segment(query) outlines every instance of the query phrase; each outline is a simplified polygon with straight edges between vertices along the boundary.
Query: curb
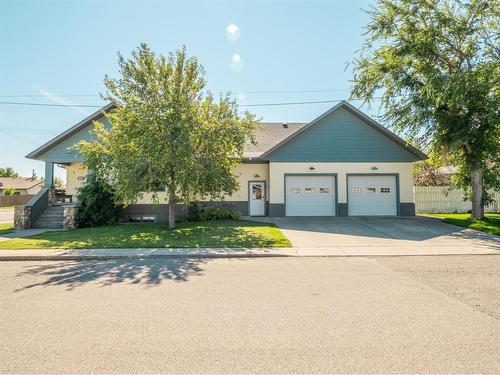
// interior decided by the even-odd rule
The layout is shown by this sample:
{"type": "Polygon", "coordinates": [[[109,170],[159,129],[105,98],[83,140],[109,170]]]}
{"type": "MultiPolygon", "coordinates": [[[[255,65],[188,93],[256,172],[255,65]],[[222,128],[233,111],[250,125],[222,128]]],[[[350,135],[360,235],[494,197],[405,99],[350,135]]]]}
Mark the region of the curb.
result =
{"type": "Polygon", "coordinates": [[[42,256],[33,255],[7,256],[0,256],[0,261],[56,261],[60,260],[73,261],[83,261],[128,260],[155,259],[184,258],[204,259],[217,258],[262,258],[285,257],[296,257],[296,255],[282,254],[245,254],[241,253],[239,254],[182,254],[148,255],[105,255],[101,256],[71,255],[52,255],[42,256]]]}
{"type": "Polygon", "coordinates": [[[426,254],[349,254],[315,255],[268,254],[179,254],[157,255],[135,255],[83,256],[61,255],[39,256],[34,255],[18,256],[0,256],[0,262],[5,261],[96,261],[119,260],[133,260],[181,258],[202,259],[246,258],[338,258],[367,258],[390,257],[415,257],[470,256],[486,255],[491,256],[500,256],[500,253],[469,253],[459,254],[447,253],[435,254],[430,253],[426,254]]]}

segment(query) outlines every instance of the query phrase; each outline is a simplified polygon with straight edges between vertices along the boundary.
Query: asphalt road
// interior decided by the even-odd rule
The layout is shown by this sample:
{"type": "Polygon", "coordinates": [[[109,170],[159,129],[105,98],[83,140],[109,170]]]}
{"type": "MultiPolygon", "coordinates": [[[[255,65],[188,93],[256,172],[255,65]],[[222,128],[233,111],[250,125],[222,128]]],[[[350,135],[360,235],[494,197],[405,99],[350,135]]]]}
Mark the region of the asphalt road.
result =
{"type": "Polygon", "coordinates": [[[286,258],[189,260],[183,259],[92,262],[0,262],[0,331],[2,339],[0,354],[0,372],[19,373],[84,373],[93,372],[148,373],[171,372],[208,373],[373,372],[382,373],[500,373],[500,256],[487,256],[400,257],[396,258],[286,258]]]}

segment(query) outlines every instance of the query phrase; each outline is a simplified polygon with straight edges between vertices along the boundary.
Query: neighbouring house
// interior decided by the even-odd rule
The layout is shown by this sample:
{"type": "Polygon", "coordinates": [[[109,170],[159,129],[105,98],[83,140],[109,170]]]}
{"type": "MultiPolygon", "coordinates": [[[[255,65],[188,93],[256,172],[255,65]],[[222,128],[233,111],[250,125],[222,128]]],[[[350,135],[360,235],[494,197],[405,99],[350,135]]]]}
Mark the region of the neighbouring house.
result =
{"type": "MultiPolygon", "coordinates": [[[[261,216],[415,216],[413,185],[413,162],[427,159],[426,155],[347,102],[343,101],[308,123],[263,123],[257,134],[257,145],[248,145],[241,164],[235,170],[240,186],[239,190],[224,199],[225,205],[240,211],[242,215],[261,216]]],[[[105,126],[110,126],[103,113],[113,109],[113,104],[109,104],[27,155],[28,158],[45,162],[45,187],[50,188],[53,184],[54,164],[66,165],[67,177],[66,195],[75,195],[79,186],[84,183],[87,173],[82,156],[71,147],[81,140],[90,138],[93,121],[100,121],[105,126]]],[[[144,198],[121,211],[126,221],[167,221],[167,204],[154,205],[149,195],[145,194],[144,198]]]]}
{"type": "Polygon", "coordinates": [[[37,180],[30,177],[0,177],[0,196],[4,196],[4,190],[7,188],[11,188],[15,189],[14,195],[35,195],[44,185],[44,180],[37,180]]]}

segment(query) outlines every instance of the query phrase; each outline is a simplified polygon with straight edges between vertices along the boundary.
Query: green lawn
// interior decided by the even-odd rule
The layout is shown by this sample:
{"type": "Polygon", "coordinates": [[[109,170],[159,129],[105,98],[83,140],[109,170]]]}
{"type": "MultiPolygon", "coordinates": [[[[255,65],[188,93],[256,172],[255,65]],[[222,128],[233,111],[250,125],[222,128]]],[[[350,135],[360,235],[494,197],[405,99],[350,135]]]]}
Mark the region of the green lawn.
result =
{"type": "Polygon", "coordinates": [[[13,230],[13,223],[0,223],[0,235],[3,234],[7,234],[12,232],[13,230]]]}
{"type": "Polygon", "coordinates": [[[15,208],[15,206],[2,206],[1,208],[0,206],[0,210],[10,210],[15,208]]]}
{"type": "Polygon", "coordinates": [[[481,220],[472,220],[469,213],[461,214],[447,214],[425,214],[422,216],[435,216],[443,218],[443,222],[473,229],[489,233],[491,234],[500,235],[500,213],[487,213],[485,219],[481,220]]]}
{"type": "Polygon", "coordinates": [[[208,247],[212,248],[221,247],[288,247],[292,245],[289,241],[275,225],[248,221],[229,220],[225,221],[189,222],[178,223],[177,229],[169,230],[165,224],[150,224],[118,225],[50,232],[46,232],[35,236],[4,241],[0,241],[0,249],[21,249],[60,248],[135,248],[169,248],[173,247],[188,248],[208,247]]]}

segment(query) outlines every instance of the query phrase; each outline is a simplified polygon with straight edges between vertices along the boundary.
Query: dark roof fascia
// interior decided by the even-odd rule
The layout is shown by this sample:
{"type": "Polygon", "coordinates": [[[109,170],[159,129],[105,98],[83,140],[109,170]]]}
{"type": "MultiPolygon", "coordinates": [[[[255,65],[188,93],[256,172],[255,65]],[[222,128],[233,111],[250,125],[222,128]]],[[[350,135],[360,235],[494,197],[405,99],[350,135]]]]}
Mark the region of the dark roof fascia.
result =
{"type": "Polygon", "coordinates": [[[246,164],[267,164],[270,162],[267,160],[263,160],[259,157],[245,157],[241,159],[241,163],[246,164]]]}
{"type": "Polygon", "coordinates": [[[381,133],[406,150],[414,155],[420,160],[424,160],[428,159],[428,156],[404,140],[358,109],[350,104],[346,101],[341,101],[330,109],[322,114],[294,133],[261,155],[260,158],[263,159],[282,146],[312,126],[313,126],[326,117],[341,107],[345,109],[365,122],[373,128],[381,133]]]}
{"type": "Polygon", "coordinates": [[[96,120],[102,117],[106,111],[116,108],[116,105],[114,103],[110,103],[100,109],[84,119],[65,131],[30,153],[25,158],[35,159],[49,150],[53,147],[67,139],[96,120]]]}

